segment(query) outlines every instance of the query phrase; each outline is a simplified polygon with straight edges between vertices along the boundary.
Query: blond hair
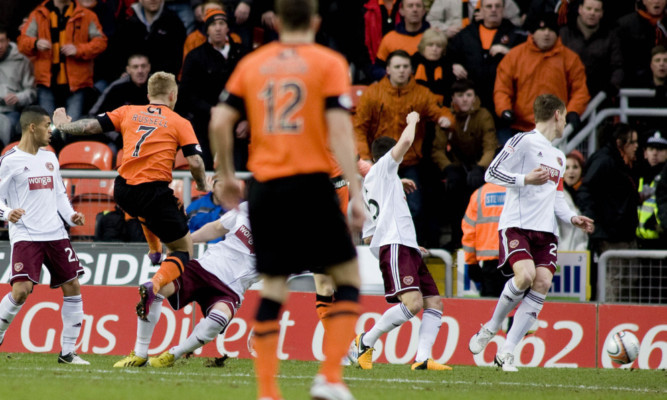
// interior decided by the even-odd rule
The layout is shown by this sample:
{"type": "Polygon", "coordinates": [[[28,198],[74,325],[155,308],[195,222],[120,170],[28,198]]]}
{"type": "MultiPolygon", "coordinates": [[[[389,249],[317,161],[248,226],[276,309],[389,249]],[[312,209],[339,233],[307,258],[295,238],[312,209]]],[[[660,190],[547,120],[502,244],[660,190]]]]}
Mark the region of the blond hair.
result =
{"type": "Polygon", "coordinates": [[[418,45],[418,51],[423,54],[426,48],[430,44],[436,44],[443,48],[443,56],[444,54],[444,50],[447,46],[448,41],[446,36],[444,33],[433,28],[428,28],[430,29],[425,30],[421,39],[418,45]]]}
{"type": "Polygon", "coordinates": [[[155,73],[149,78],[148,83],[148,94],[150,98],[156,97],[167,96],[171,92],[177,88],[176,78],[175,78],[174,74],[161,71],[155,73]]]}

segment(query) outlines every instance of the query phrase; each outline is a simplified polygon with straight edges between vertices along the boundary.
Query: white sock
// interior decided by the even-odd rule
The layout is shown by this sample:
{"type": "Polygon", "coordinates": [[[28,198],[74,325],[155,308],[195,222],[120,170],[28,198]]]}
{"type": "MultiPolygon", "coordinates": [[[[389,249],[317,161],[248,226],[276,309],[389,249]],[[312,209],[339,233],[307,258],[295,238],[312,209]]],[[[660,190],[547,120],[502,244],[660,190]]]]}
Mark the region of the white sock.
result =
{"type": "Polygon", "coordinates": [[[438,310],[430,308],[426,308],[423,313],[419,336],[418,348],[415,361],[417,362],[421,362],[425,361],[431,357],[432,346],[433,346],[442,323],[442,312],[438,310]]]}
{"type": "Polygon", "coordinates": [[[137,318],[137,334],[134,351],[136,356],[146,359],[148,358],[148,350],[154,329],[158,322],[161,315],[161,310],[164,298],[160,295],[156,295],[153,302],[150,306],[147,321],[137,318]]]}
{"type": "Polygon", "coordinates": [[[392,307],[386,311],[372,328],[363,336],[363,344],[371,348],[381,335],[403,324],[414,316],[403,303],[401,303],[392,307]]]}
{"type": "Polygon", "coordinates": [[[524,295],[525,291],[520,290],[514,285],[513,278],[508,280],[501,294],[493,314],[492,319],[485,324],[486,328],[493,332],[497,332],[505,318],[516,306],[520,302],[524,295]]]}
{"type": "Polygon", "coordinates": [[[535,322],[543,306],[546,295],[530,290],[526,297],[522,301],[514,316],[514,320],[500,353],[513,353],[515,348],[535,322]]]}
{"type": "Polygon", "coordinates": [[[4,335],[10,324],[21,308],[23,304],[18,304],[13,298],[10,291],[0,302],[0,341],[4,340],[4,335]]]}
{"type": "Polygon", "coordinates": [[[61,311],[63,325],[62,338],[62,354],[65,355],[69,354],[75,350],[76,342],[81,330],[84,313],[83,312],[82,295],[77,295],[75,296],[65,296],[63,299],[63,303],[61,311]]]}
{"type": "Polygon", "coordinates": [[[227,317],[223,312],[213,309],[206,318],[197,324],[190,335],[189,335],[184,342],[170,349],[170,353],[174,355],[177,360],[185,354],[192,352],[198,348],[215,339],[217,335],[221,334],[225,329],[228,323],[227,317]]]}

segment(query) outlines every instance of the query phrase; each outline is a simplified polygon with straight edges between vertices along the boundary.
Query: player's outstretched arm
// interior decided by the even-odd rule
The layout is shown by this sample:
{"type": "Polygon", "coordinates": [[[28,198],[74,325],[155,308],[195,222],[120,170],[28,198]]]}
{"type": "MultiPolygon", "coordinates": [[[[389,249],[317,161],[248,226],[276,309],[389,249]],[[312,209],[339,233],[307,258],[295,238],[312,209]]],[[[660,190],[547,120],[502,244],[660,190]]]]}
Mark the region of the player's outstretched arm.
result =
{"type": "Polygon", "coordinates": [[[209,192],[212,188],[206,179],[204,162],[202,158],[199,154],[195,154],[186,157],[189,167],[192,176],[195,181],[197,186],[197,190],[204,192],[209,192]]]}
{"type": "Polygon", "coordinates": [[[396,145],[392,148],[391,153],[392,157],[396,162],[400,162],[411,146],[415,138],[416,126],[420,119],[418,112],[413,111],[408,114],[406,118],[407,125],[401,135],[396,145]]]}
{"type": "Polygon", "coordinates": [[[242,198],[242,194],[241,187],[235,178],[235,169],[233,163],[233,127],[240,117],[240,113],[232,107],[226,104],[222,103],[211,109],[211,120],[209,128],[209,136],[213,151],[217,158],[218,162],[217,173],[221,184],[214,186],[215,194],[225,209],[231,209],[237,207],[242,198]]]}
{"type": "Polygon", "coordinates": [[[192,239],[194,243],[204,243],[222,237],[230,231],[223,227],[223,225],[219,219],[214,221],[213,221],[206,224],[196,231],[192,233],[192,239]]]}
{"type": "Polygon", "coordinates": [[[82,119],[72,122],[71,121],[71,117],[67,115],[65,109],[61,107],[54,111],[53,122],[58,130],[63,133],[73,135],[89,135],[103,133],[102,125],[95,119],[82,119]]]}

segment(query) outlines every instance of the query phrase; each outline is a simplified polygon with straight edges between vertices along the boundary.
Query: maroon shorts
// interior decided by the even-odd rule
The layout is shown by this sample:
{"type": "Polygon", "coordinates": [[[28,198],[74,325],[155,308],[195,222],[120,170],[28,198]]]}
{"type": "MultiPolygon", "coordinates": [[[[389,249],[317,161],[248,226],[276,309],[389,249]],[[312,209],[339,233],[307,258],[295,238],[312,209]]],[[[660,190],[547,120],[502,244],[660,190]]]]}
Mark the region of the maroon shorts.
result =
{"type": "Polygon", "coordinates": [[[208,315],[210,310],[217,302],[225,302],[229,307],[233,317],[240,304],[240,298],[235,292],[222,282],[217,277],[201,267],[198,261],[194,260],[190,260],[186,266],[182,275],[173,282],[176,287],[176,292],[167,299],[174,310],[178,310],[194,301],[198,303],[204,315],[208,315]]]}
{"type": "Polygon", "coordinates": [[[31,281],[36,284],[39,283],[41,274],[42,264],[45,265],[51,276],[50,283],[50,287],[54,288],[58,287],[83,275],[84,271],[71,245],[69,239],[63,239],[51,241],[21,241],[14,243],[12,248],[11,263],[12,268],[10,280],[10,284],[21,281],[31,281]]]}
{"type": "Polygon", "coordinates": [[[410,291],[419,290],[423,297],[441,296],[438,289],[418,250],[413,248],[397,244],[389,244],[381,247],[379,253],[380,267],[383,278],[385,291],[385,297],[388,303],[395,303],[400,302],[397,295],[410,291]]]}
{"type": "Polygon", "coordinates": [[[529,230],[518,228],[506,228],[499,231],[499,268],[508,262],[511,265],[518,261],[526,259],[532,259],[536,267],[546,267],[554,274],[556,270],[558,239],[555,235],[549,232],[544,232],[529,230]]]}

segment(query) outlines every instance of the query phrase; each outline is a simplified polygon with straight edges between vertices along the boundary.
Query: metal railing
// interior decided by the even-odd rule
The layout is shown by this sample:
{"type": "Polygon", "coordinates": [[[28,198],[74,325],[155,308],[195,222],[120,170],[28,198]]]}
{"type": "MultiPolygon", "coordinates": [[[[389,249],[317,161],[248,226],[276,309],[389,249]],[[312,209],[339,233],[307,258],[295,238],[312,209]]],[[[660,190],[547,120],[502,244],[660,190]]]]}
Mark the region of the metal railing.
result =
{"type": "Polygon", "coordinates": [[[667,251],[663,250],[610,250],[601,254],[598,263],[598,302],[623,302],[661,304],[667,304],[667,251]]]}

